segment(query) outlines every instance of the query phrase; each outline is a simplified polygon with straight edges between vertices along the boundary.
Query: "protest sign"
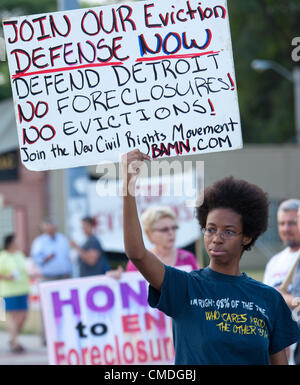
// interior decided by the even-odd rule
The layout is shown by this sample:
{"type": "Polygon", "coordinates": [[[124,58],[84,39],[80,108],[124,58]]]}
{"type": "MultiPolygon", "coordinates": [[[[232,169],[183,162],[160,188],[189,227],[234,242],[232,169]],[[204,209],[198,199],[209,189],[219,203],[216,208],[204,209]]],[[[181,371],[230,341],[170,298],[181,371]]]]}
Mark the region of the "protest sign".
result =
{"type": "Polygon", "coordinates": [[[147,303],[147,283],[138,272],[123,273],[121,280],[117,280],[103,276],[99,276],[50,282],[46,282],[40,285],[41,300],[47,341],[49,364],[62,365],[82,365],[89,364],[96,365],[159,364],[172,364],[174,360],[174,352],[171,329],[171,319],[156,309],[151,309],[147,303]]]}
{"type": "Polygon", "coordinates": [[[21,157],[23,164],[31,170],[57,169],[96,164],[102,162],[119,161],[119,154],[138,148],[154,158],[233,150],[242,147],[241,131],[227,5],[225,0],[204,0],[200,3],[195,0],[171,0],[173,1],[138,2],[6,19],[3,23],[14,100],[21,157]]]}

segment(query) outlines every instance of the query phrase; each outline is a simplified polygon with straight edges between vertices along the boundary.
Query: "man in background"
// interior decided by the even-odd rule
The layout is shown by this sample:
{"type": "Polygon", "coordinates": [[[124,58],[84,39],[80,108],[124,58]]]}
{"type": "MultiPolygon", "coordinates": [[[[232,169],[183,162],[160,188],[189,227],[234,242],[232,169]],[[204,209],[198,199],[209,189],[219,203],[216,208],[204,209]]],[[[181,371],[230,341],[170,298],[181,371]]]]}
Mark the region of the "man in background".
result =
{"type": "MultiPolygon", "coordinates": [[[[41,276],[41,282],[51,281],[72,278],[72,263],[70,259],[70,248],[68,239],[65,235],[57,231],[55,224],[50,220],[44,220],[41,224],[41,228],[42,234],[35,238],[31,247],[31,256],[33,261],[39,269],[39,272],[41,276]]],[[[41,334],[42,344],[46,346],[45,331],[43,325],[43,319],[42,321],[41,334]]]]}
{"type": "Polygon", "coordinates": [[[297,214],[300,206],[300,200],[294,199],[289,199],[281,203],[278,209],[277,214],[278,230],[280,238],[285,248],[280,252],[272,257],[266,266],[264,277],[264,283],[271,286],[276,287],[281,285],[294,263],[298,255],[298,251],[300,247],[300,232],[298,228],[297,214]]]}
{"type": "MultiPolygon", "coordinates": [[[[300,299],[300,264],[299,255],[298,258],[298,262],[293,276],[291,288],[291,294],[286,293],[282,293],[287,302],[291,303],[290,307],[296,311],[296,314],[298,325],[300,325],[300,315],[299,311],[300,299]],[[288,299],[286,298],[289,297],[288,299]]],[[[296,365],[300,365],[300,345],[299,343],[293,348],[295,348],[293,356],[294,362],[296,365]]],[[[298,220],[298,230],[300,233],[300,208],[299,206],[297,218],[298,220]]],[[[299,251],[300,253],[300,248],[299,251]]]]}
{"type": "Polygon", "coordinates": [[[82,228],[87,238],[85,243],[81,246],[74,242],[75,241],[70,241],[71,246],[77,250],[79,259],[79,271],[80,277],[83,277],[95,275],[104,274],[111,269],[107,258],[98,239],[94,234],[94,225],[95,227],[94,219],[90,217],[86,217],[82,219],[82,228]]]}
{"type": "MultiPolygon", "coordinates": [[[[299,304],[295,297],[296,297],[296,291],[300,284],[300,275],[295,274],[292,282],[289,286],[287,291],[280,289],[280,286],[283,282],[293,266],[298,257],[298,254],[300,250],[300,227],[298,219],[298,213],[300,213],[300,200],[294,199],[289,199],[281,203],[278,209],[277,216],[279,237],[286,248],[271,258],[266,267],[264,277],[264,283],[277,288],[281,293],[291,310],[295,309],[299,304]]],[[[300,363],[300,353],[299,344],[294,344],[286,351],[289,358],[289,363],[299,365],[300,363]]]]}
{"type": "Polygon", "coordinates": [[[44,220],[41,225],[42,234],[33,241],[31,249],[31,256],[34,262],[39,268],[44,281],[63,279],[70,278],[72,275],[72,263],[70,259],[70,249],[69,242],[66,236],[56,230],[56,227],[53,222],[49,220],[44,220]]]}

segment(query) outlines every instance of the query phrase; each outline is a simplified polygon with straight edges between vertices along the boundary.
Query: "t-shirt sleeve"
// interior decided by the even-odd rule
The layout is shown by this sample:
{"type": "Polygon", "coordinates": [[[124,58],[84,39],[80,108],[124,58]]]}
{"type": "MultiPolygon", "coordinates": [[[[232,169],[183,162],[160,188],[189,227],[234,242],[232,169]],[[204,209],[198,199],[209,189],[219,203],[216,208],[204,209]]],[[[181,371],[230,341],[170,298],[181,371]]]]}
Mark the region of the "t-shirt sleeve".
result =
{"type": "Polygon", "coordinates": [[[163,284],[160,292],[152,287],[150,284],[149,288],[148,297],[148,302],[150,306],[158,309],[163,312],[170,317],[175,318],[182,310],[184,304],[187,299],[187,293],[189,274],[185,272],[170,266],[165,265],[165,272],[163,284]]]}
{"type": "Polygon", "coordinates": [[[274,312],[276,318],[275,318],[270,340],[269,351],[270,355],[277,353],[287,347],[299,341],[300,341],[300,330],[297,322],[293,319],[291,310],[287,305],[280,293],[276,292],[276,297],[277,303],[274,312]]]}

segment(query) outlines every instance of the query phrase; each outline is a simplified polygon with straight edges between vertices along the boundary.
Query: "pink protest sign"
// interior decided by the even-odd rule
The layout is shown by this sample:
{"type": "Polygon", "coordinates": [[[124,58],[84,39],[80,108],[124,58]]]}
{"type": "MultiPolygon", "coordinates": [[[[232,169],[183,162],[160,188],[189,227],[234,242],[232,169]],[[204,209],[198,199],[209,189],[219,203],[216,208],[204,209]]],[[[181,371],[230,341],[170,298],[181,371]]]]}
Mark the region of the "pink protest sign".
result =
{"type": "Polygon", "coordinates": [[[174,351],[172,339],[171,320],[167,316],[155,309],[150,308],[147,302],[147,283],[138,272],[123,273],[121,280],[117,280],[103,276],[75,279],[44,283],[40,285],[41,301],[46,331],[49,363],[56,365],[114,365],[145,364],[172,364],[174,360],[174,351]]]}

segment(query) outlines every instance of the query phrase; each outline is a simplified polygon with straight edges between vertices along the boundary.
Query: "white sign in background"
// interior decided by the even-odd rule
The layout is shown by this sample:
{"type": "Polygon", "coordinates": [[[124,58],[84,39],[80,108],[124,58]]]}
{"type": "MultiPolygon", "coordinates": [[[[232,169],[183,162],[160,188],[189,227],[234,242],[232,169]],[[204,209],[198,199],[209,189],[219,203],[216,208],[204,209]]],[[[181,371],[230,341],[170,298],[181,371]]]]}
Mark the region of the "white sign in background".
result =
{"type": "Polygon", "coordinates": [[[97,164],[101,162],[119,161],[119,154],[137,148],[155,158],[232,150],[243,147],[227,7],[226,0],[195,1],[174,0],[168,1],[140,2],[12,18],[3,21],[22,163],[30,170],[55,169],[97,164]]]}
{"type": "MultiPolygon", "coordinates": [[[[195,198],[198,192],[192,185],[191,181],[196,180],[192,172],[189,172],[165,177],[151,177],[151,184],[148,178],[139,178],[137,184],[137,205],[140,215],[147,209],[152,206],[168,206],[172,208],[177,217],[179,227],[176,238],[176,247],[184,247],[198,239],[200,235],[199,225],[195,217],[194,208],[187,204],[191,199],[195,198]],[[188,192],[187,186],[191,186],[188,192]],[[155,192],[158,194],[150,194],[155,192]]],[[[124,252],[123,231],[123,209],[122,196],[117,192],[121,189],[122,181],[116,180],[108,180],[104,181],[100,180],[96,182],[90,182],[88,185],[88,206],[89,214],[95,218],[96,222],[95,233],[99,238],[104,249],[115,252],[124,252]]],[[[151,250],[152,246],[144,233],[144,241],[147,248],[151,250]]],[[[77,213],[74,210],[74,219],[77,213]]]]}
{"type": "MultiPolygon", "coordinates": [[[[60,365],[96,365],[155,364],[172,364],[174,360],[174,352],[171,328],[171,319],[156,309],[150,308],[147,302],[147,295],[148,285],[139,272],[123,273],[121,280],[101,276],[42,283],[40,289],[43,314],[46,332],[49,364],[60,365]]],[[[189,271],[188,268],[183,267],[184,270],[189,271]]]]}

